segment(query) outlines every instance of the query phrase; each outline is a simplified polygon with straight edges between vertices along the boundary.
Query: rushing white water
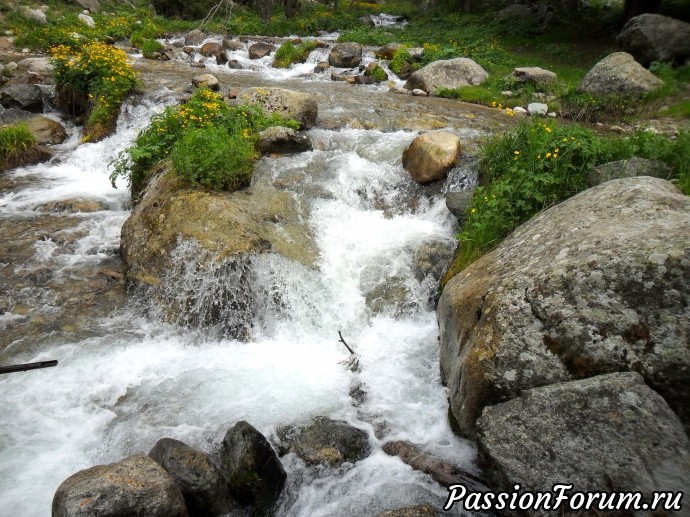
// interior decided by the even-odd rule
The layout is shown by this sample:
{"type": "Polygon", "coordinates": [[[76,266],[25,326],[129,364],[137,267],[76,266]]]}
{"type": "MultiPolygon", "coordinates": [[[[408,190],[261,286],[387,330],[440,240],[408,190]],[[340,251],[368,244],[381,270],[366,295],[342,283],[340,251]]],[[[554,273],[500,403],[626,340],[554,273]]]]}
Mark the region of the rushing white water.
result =
{"type": "MultiPolygon", "coordinates": [[[[435,285],[415,272],[415,256],[420,247],[430,242],[453,242],[453,223],[440,199],[422,198],[412,207],[405,205],[411,181],[400,165],[401,152],[415,134],[350,130],[334,131],[311,130],[318,149],[301,155],[264,159],[257,169],[257,181],[269,181],[298,172],[305,174],[296,196],[309,205],[310,223],[319,251],[318,267],[311,269],[274,255],[252,257],[253,288],[250,293],[257,305],[250,342],[237,342],[200,330],[188,330],[140,315],[136,304],[99,322],[92,338],[49,348],[37,355],[17,357],[21,360],[60,359],[59,368],[0,377],[0,506],[11,514],[30,517],[49,516],[52,496],[60,482],[78,470],[95,464],[117,461],[132,453],[147,453],[159,438],[174,437],[210,453],[234,423],[244,418],[269,437],[281,425],[303,422],[317,415],[343,419],[369,433],[373,453],[366,460],[334,470],[310,469],[292,454],[283,458],[290,480],[278,514],[294,516],[363,516],[411,504],[430,503],[440,508],[447,492],[428,477],[383,452],[374,430],[387,429],[385,439],[405,439],[472,471],[473,448],[453,435],[448,425],[446,396],[439,379],[436,315],[427,302],[435,285]],[[394,282],[401,286],[405,300],[373,311],[366,294],[394,282]],[[340,329],[361,357],[362,373],[353,375],[338,363],[348,357],[336,336],[340,329]],[[360,381],[368,397],[356,408],[348,393],[353,381],[360,381]]],[[[119,246],[119,230],[128,214],[128,191],[110,188],[107,165],[163,103],[158,99],[125,109],[116,134],[100,143],[77,145],[77,135],[63,145],[59,161],[10,172],[36,179],[21,190],[0,196],[0,218],[31,214],[44,203],[78,196],[103,202],[110,209],[82,215],[87,232],[68,253],[56,253],[56,243],[38,241],[31,264],[16,265],[17,269],[48,265],[65,273],[86,263],[97,262],[119,246]]],[[[185,242],[178,251],[180,262],[189,259],[185,242]]]]}

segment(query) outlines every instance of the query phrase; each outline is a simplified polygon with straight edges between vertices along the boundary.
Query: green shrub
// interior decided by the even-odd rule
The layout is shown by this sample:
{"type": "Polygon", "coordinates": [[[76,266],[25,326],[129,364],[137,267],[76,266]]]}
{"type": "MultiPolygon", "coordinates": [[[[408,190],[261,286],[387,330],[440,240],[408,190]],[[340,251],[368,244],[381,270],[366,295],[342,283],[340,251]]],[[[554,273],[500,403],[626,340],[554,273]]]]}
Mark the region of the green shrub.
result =
{"type": "Polygon", "coordinates": [[[154,53],[163,51],[165,47],[159,42],[155,40],[151,39],[145,39],[143,43],[140,48],[144,57],[150,59],[153,57],[154,53]]]}
{"type": "Polygon", "coordinates": [[[285,41],[276,52],[273,64],[274,67],[279,68],[288,68],[295,63],[302,63],[306,62],[312,50],[316,49],[316,43],[312,41],[306,41],[296,46],[290,41],[285,41]]]}
{"type": "Polygon", "coordinates": [[[629,137],[608,139],[598,136],[592,131],[575,124],[558,125],[537,121],[523,122],[517,129],[491,138],[483,148],[480,164],[480,185],[476,190],[466,215],[465,223],[459,236],[460,247],[454,263],[444,279],[446,281],[495,246],[518,226],[542,210],[562,201],[587,188],[587,174],[593,167],[606,162],[625,159],[635,156],[663,161],[673,167],[673,177],[686,194],[690,194],[690,132],[683,132],[674,140],[648,132],[639,132],[629,137]]]}
{"type": "MultiPolygon", "coordinates": [[[[196,91],[190,100],[181,106],[169,107],[161,114],[154,117],[149,126],[139,133],[133,145],[124,150],[112,164],[114,172],[109,176],[114,187],[117,177],[125,177],[132,188],[132,195],[135,200],[146,184],[147,175],[154,166],[170,157],[177,147],[178,142],[185,140],[185,149],[192,149],[202,140],[191,136],[186,140],[188,134],[193,133],[199,135],[198,130],[212,128],[222,129],[225,133],[225,139],[233,144],[254,145],[258,132],[270,126],[280,125],[298,129],[299,123],[293,120],[287,120],[277,114],[266,116],[260,108],[247,106],[228,107],[219,94],[204,88],[196,91]]],[[[217,168],[212,168],[211,179],[204,179],[203,169],[188,168],[190,180],[196,184],[213,188],[237,188],[233,181],[217,181],[217,168]]],[[[255,157],[240,149],[236,154],[251,165],[255,157]]],[[[178,150],[176,159],[180,170],[184,169],[183,165],[184,159],[178,150]]],[[[225,171],[229,174],[236,173],[241,177],[243,169],[225,171]]],[[[226,154],[225,160],[234,160],[231,152],[226,154]]],[[[211,144],[206,143],[206,152],[210,152],[211,144]]]]}
{"type": "Polygon", "coordinates": [[[407,46],[402,46],[395,51],[395,52],[389,66],[391,70],[397,75],[406,72],[411,66],[412,62],[412,58],[407,46]]]}
{"type": "Polygon", "coordinates": [[[0,128],[0,161],[12,161],[17,159],[35,146],[36,142],[35,138],[24,122],[0,128]]]}
{"type": "Polygon", "coordinates": [[[186,132],[182,138],[175,144],[171,156],[171,161],[173,169],[179,176],[188,181],[193,185],[218,190],[235,190],[249,184],[253,167],[253,163],[257,157],[253,141],[241,135],[230,135],[225,128],[216,126],[210,126],[186,132]]]}

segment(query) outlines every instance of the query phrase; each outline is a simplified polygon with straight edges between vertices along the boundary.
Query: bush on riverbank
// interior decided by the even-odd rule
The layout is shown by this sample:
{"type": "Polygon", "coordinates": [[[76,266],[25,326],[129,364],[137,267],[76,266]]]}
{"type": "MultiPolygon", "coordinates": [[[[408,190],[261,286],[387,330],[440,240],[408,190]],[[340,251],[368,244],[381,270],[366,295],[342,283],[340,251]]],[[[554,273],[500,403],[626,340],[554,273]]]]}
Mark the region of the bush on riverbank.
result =
{"type": "Polygon", "coordinates": [[[97,141],[108,135],[114,130],[121,105],[138,83],[135,72],[127,62],[126,54],[122,50],[100,42],[91,42],[82,46],[80,52],[74,52],[70,47],[60,46],[51,49],[58,95],[58,101],[62,110],[76,117],[85,117],[84,141],[97,141]]]}
{"type": "Polygon", "coordinates": [[[259,132],[270,126],[284,126],[298,129],[299,123],[274,114],[267,117],[260,108],[247,106],[228,107],[219,94],[205,88],[196,91],[190,100],[183,105],[170,107],[152,119],[151,124],[138,135],[133,145],[121,153],[119,159],[114,162],[111,180],[114,186],[118,177],[126,177],[132,188],[132,195],[135,200],[146,185],[147,175],[159,162],[171,158],[173,167],[178,174],[193,185],[218,190],[223,189],[232,190],[245,186],[251,178],[252,165],[258,156],[254,148],[259,132]]]}
{"type": "Polygon", "coordinates": [[[652,133],[643,131],[626,138],[604,138],[577,124],[564,125],[544,122],[538,119],[530,122],[524,122],[513,131],[494,136],[484,146],[480,163],[480,185],[475,191],[459,238],[460,247],[453,264],[445,276],[443,284],[453,276],[496,246],[517,227],[541,211],[586,189],[588,172],[598,165],[612,161],[628,159],[634,156],[661,161],[672,167],[671,179],[676,181],[683,192],[690,195],[690,132],[683,132],[674,140],[652,133]]]}

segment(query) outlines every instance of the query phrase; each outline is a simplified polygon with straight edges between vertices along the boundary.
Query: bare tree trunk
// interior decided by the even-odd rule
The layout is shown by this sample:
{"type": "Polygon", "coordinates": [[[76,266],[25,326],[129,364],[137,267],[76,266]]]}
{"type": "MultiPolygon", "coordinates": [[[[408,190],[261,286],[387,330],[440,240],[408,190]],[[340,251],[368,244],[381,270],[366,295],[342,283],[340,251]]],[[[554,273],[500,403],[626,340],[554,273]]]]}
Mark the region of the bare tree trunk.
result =
{"type": "Polygon", "coordinates": [[[295,8],[296,10],[298,0],[283,0],[283,7],[286,18],[291,18],[294,14],[295,8]]]}
{"type": "Polygon", "coordinates": [[[256,0],[256,8],[263,20],[267,23],[271,21],[274,4],[274,0],[256,0]]]}

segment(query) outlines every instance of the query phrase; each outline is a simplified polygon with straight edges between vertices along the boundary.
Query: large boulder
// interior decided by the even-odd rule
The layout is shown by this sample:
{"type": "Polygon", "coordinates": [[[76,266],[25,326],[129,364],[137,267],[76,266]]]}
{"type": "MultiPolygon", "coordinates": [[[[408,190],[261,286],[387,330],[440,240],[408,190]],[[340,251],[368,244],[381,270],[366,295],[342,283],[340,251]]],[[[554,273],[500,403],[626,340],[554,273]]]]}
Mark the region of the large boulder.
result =
{"type": "Polygon", "coordinates": [[[537,87],[543,89],[550,87],[557,80],[557,76],[555,73],[540,67],[518,67],[514,69],[513,76],[519,82],[529,84],[537,87]]]}
{"type": "Polygon", "coordinates": [[[433,131],[421,135],[414,139],[408,147],[404,150],[402,158],[402,165],[411,175],[413,179],[419,183],[424,184],[443,179],[445,178],[449,170],[456,166],[461,152],[460,138],[455,134],[445,131],[433,131]]]}
{"type": "Polygon", "coordinates": [[[44,12],[39,9],[32,9],[27,6],[19,6],[19,14],[28,20],[34,21],[42,25],[47,25],[48,21],[46,16],[44,12]]]}
{"type": "Polygon", "coordinates": [[[198,46],[202,44],[206,37],[204,33],[201,30],[195,29],[188,33],[185,37],[185,46],[198,46]]]}
{"type": "Polygon", "coordinates": [[[498,247],[449,280],[439,300],[437,315],[440,327],[442,379],[449,389],[451,410],[464,434],[474,436],[476,420],[486,406],[510,400],[529,388],[619,371],[637,371],[667,401],[687,426],[690,422],[690,347],[690,232],[690,200],[667,181],[646,177],[614,180],[586,191],[538,215],[520,227],[498,247]]]}
{"type": "Polygon", "coordinates": [[[315,124],[318,113],[318,106],[312,96],[306,93],[298,92],[286,89],[269,87],[255,87],[251,88],[246,88],[240,91],[237,97],[237,105],[256,105],[262,108],[267,114],[277,113],[287,118],[294,119],[298,121],[303,129],[307,129],[311,127],[315,124]]]}
{"type": "Polygon", "coordinates": [[[162,171],[150,180],[143,196],[122,228],[121,253],[128,267],[127,281],[151,290],[157,305],[163,307],[166,319],[188,326],[218,327],[223,333],[239,339],[246,339],[255,315],[250,272],[251,261],[257,254],[274,253],[309,266],[313,265],[317,252],[309,232],[306,215],[289,192],[276,190],[258,183],[244,190],[231,193],[207,192],[188,188],[172,171],[162,171]],[[214,280],[204,283],[207,290],[199,291],[190,277],[203,274],[214,280]],[[189,264],[197,264],[188,270],[189,264]]]}
{"type": "Polygon", "coordinates": [[[58,488],[52,503],[52,517],[69,517],[97,515],[103,517],[116,517],[142,515],[149,517],[187,517],[187,513],[183,496],[173,480],[161,466],[149,457],[142,455],[134,455],[118,463],[96,466],[76,473],[65,480],[58,488]]]}
{"type": "Polygon", "coordinates": [[[437,88],[447,88],[452,89],[472,85],[479,85],[485,82],[488,78],[488,74],[482,67],[472,60],[468,58],[455,58],[455,59],[435,61],[429,64],[412,74],[407,81],[404,86],[408,90],[420,89],[431,94],[435,93],[437,88]]]}
{"type": "Polygon", "coordinates": [[[0,90],[0,104],[6,108],[15,108],[32,112],[39,113],[43,111],[43,91],[40,86],[33,84],[14,84],[16,85],[7,86],[0,90]]]}
{"type": "Polygon", "coordinates": [[[248,49],[249,59],[260,59],[267,56],[272,52],[276,50],[275,45],[265,42],[258,42],[251,45],[248,49]]]}
{"type": "Polygon", "coordinates": [[[663,81],[647,70],[634,60],[633,56],[624,52],[616,52],[609,55],[597,63],[584,77],[578,87],[578,91],[600,96],[610,96],[639,97],[652,92],[664,85],[663,81]]]}
{"type": "Polygon", "coordinates": [[[213,91],[220,91],[220,84],[218,80],[215,76],[211,74],[206,73],[204,74],[200,74],[192,78],[192,85],[196,88],[208,88],[213,91]]]}
{"type": "Polygon", "coordinates": [[[279,126],[272,126],[259,133],[259,139],[257,143],[257,150],[263,154],[272,153],[297,153],[312,150],[312,145],[310,140],[305,136],[290,128],[279,126]]]}
{"type": "Polygon", "coordinates": [[[625,51],[633,55],[643,65],[649,65],[653,60],[662,62],[671,61],[683,62],[690,57],[690,23],[657,14],[643,14],[629,19],[617,37],[618,42],[625,51]]]}
{"type": "Polygon", "coordinates": [[[263,515],[269,512],[274,505],[283,489],[287,476],[278,457],[265,437],[246,421],[240,421],[225,434],[221,454],[222,468],[234,496],[241,503],[254,506],[254,515],[263,515]]]}
{"type": "MultiPolygon", "coordinates": [[[[518,398],[485,409],[477,424],[479,448],[494,490],[511,492],[515,484],[519,484],[523,492],[552,492],[555,483],[573,484],[573,492],[641,492],[646,501],[652,501],[652,492],[658,491],[678,493],[690,486],[690,442],[678,418],[661,397],[646,385],[636,372],[610,374],[526,390],[518,398]]],[[[557,517],[564,514],[560,508],[547,511],[528,511],[525,515],[557,517]]],[[[689,515],[686,510],[677,515],[689,515]]]]}
{"type": "Polygon", "coordinates": [[[224,51],[224,47],[220,43],[214,42],[207,42],[201,46],[200,51],[201,54],[206,57],[217,57],[222,55],[224,51]]]}
{"type": "Polygon", "coordinates": [[[196,516],[218,516],[235,511],[239,507],[230,494],[228,485],[219,471],[211,462],[208,455],[192,448],[180,441],[168,438],[163,438],[156,443],[148,455],[165,469],[178,486],[185,500],[187,508],[190,514],[196,516]]]}
{"type": "Polygon", "coordinates": [[[54,67],[49,57],[32,57],[21,60],[17,64],[18,68],[17,69],[19,74],[26,74],[33,73],[45,78],[52,77],[54,74],[54,67]]]}
{"type": "Polygon", "coordinates": [[[339,465],[345,462],[354,463],[367,457],[370,452],[370,447],[367,432],[353,427],[344,422],[323,418],[316,418],[305,427],[284,429],[281,433],[283,441],[286,445],[285,452],[293,452],[308,464],[314,464],[339,465]]]}
{"type": "Polygon", "coordinates": [[[672,176],[673,169],[663,162],[654,160],[645,159],[633,156],[629,159],[605,163],[594,168],[588,173],[587,180],[588,186],[592,187],[614,179],[618,179],[641,176],[651,176],[663,179],[668,179],[672,176]]]}
{"type": "Polygon", "coordinates": [[[361,63],[362,55],[362,46],[358,43],[347,42],[345,43],[338,43],[330,51],[328,59],[330,65],[334,67],[343,68],[353,68],[357,66],[361,63]]]}

